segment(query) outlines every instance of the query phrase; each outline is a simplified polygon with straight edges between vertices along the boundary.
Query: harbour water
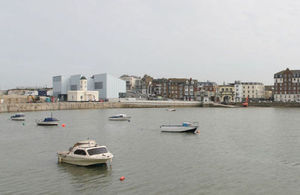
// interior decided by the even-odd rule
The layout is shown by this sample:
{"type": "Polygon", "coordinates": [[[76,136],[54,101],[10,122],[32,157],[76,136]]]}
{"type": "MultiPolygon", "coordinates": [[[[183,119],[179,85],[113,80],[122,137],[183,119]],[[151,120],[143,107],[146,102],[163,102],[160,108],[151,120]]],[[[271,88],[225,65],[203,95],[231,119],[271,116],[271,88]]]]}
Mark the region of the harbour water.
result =
{"type": "Polygon", "coordinates": [[[167,112],[165,108],[147,109],[112,109],[90,110],[71,110],[53,111],[53,116],[61,120],[67,127],[44,127],[36,126],[35,120],[49,116],[51,112],[26,112],[26,122],[9,121],[11,113],[0,113],[0,157],[0,194],[152,194],[273,194],[300,194],[300,108],[236,108],[232,109],[216,108],[178,108],[176,112],[167,112]],[[57,163],[56,151],[66,150],[76,142],[87,138],[94,139],[100,144],[106,145],[110,151],[115,155],[111,166],[81,167],[57,163]],[[177,134],[161,133],[159,127],[163,124],[172,124],[185,121],[195,121],[200,123],[200,134],[177,134]],[[130,122],[109,121],[107,117],[119,113],[124,113],[133,117],[130,122]],[[122,176],[126,176],[124,181],[118,180],[122,176]]]}

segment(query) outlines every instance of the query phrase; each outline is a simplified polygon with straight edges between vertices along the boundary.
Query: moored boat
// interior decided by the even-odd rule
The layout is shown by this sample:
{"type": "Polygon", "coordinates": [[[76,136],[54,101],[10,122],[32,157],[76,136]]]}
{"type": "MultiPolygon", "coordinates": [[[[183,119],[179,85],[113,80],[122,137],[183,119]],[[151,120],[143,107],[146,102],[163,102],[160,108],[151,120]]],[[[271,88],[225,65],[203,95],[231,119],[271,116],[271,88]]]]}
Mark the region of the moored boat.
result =
{"type": "Polygon", "coordinates": [[[101,146],[97,144],[94,140],[84,140],[86,141],[81,141],[77,142],[74,146],[69,149],[69,151],[59,152],[57,153],[58,157],[58,162],[62,162],[75,165],[83,166],[87,166],[107,163],[108,161],[112,162],[113,154],[109,152],[106,146],[101,146]]]}
{"type": "Polygon", "coordinates": [[[167,111],[173,112],[171,111],[176,111],[176,109],[174,108],[168,108],[167,111]]]}
{"type": "Polygon", "coordinates": [[[42,120],[40,120],[36,121],[37,125],[42,126],[57,126],[59,124],[59,120],[55,118],[52,117],[52,113],[51,112],[51,117],[47,117],[42,120]]]}
{"type": "Polygon", "coordinates": [[[25,119],[25,115],[22,113],[18,113],[10,117],[11,120],[18,121],[24,121],[25,119]]]}
{"type": "Polygon", "coordinates": [[[198,123],[194,122],[193,123],[189,122],[183,122],[182,124],[176,125],[162,125],[160,126],[161,130],[161,132],[178,133],[199,133],[198,128],[198,123]]]}
{"type": "Polygon", "coordinates": [[[129,121],[131,117],[126,115],[127,114],[119,114],[117,115],[116,115],[109,117],[109,120],[114,121],[129,121]]]}

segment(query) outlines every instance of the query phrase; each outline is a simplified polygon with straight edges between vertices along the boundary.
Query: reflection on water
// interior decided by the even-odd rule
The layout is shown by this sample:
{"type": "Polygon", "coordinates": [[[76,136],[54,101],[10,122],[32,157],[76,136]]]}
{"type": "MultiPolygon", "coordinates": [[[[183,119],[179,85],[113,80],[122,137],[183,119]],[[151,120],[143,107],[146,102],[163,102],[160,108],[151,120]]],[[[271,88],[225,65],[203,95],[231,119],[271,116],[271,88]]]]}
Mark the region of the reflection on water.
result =
{"type": "Polygon", "coordinates": [[[112,166],[110,165],[105,164],[101,164],[90,166],[85,166],[87,167],[73,165],[65,163],[57,163],[57,165],[59,169],[59,171],[65,172],[70,174],[75,177],[73,178],[76,179],[82,179],[96,176],[99,177],[104,177],[110,175],[111,175],[112,166]]]}

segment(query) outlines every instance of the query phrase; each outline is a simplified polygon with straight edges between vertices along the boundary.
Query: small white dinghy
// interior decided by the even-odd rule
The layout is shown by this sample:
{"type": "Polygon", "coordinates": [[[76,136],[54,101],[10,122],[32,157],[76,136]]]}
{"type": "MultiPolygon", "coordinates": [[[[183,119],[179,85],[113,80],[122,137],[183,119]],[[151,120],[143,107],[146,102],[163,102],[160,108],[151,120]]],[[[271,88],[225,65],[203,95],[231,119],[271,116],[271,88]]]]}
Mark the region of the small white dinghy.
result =
{"type": "Polygon", "coordinates": [[[165,110],[172,112],[177,110],[174,108],[169,108],[165,110]]]}
{"type": "Polygon", "coordinates": [[[116,115],[109,117],[109,120],[114,121],[129,121],[131,117],[126,115],[127,114],[119,114],[117,115],[116,115]]]}
{"type": "Polygon", "coordinates": [[[193,123],[189,122],[183,122],[182,124],[178,125],[162,125],[160,126],[161,130],[161,132],[176,133],[199,133],[198,129],[197,131],[198,125],[198,123],[194,122],[193,123]]]}
{"type": "Polygon", "coordinates": [[[62,163],[62,162],[75,165],[83,166],[87,166],[107,163],[107,161],[112,161],[113,156],[114,155],[107,150],[106,146],[100,146],[93,140],[84,140],[86,141],[81,141],[77,142],[74,146],[69,149],[69,151],[59,152],[57,153],[58,157],[58,162],[62,163]]]}
{"type": "Polygon", "coordinates": [[[11,120],[18,121],[25,121],[25,115],[22,113],[18,113],[10,117],[11,120]]]}

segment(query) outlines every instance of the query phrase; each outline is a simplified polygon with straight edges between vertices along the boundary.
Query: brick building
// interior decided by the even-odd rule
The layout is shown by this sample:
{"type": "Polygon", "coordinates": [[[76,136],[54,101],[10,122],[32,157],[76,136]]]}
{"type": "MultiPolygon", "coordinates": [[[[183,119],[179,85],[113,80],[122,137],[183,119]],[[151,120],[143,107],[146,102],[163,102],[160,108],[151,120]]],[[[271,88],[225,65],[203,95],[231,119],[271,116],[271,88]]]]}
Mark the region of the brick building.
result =
{"type": "Polygon", "coordinates": [[[300,70],[291,70],[287,69],[274,74],[274,101],[279,102],[300,102],[300,70]]]}

